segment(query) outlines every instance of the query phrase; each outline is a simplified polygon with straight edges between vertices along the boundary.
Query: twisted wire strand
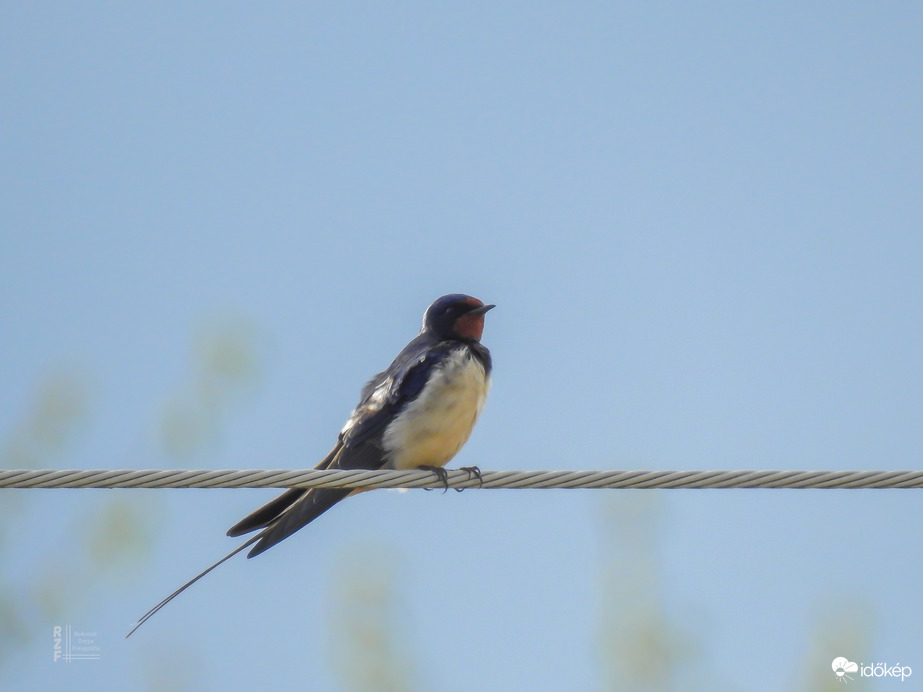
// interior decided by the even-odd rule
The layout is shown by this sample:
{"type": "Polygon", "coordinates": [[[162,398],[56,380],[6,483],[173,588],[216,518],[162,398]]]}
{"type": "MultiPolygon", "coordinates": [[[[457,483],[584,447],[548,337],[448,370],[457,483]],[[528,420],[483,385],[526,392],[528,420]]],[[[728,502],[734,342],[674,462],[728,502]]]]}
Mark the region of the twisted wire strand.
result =
{"type": "MultiPolygon", "coordinates": [[[[458,490],[469,488],[500,489],[594,489],[598,488],[643,489],[712,489],[753,488],[824,489],[923,488],[923,470],[868,471],[774,470],[675,470],[653,471],[636,470],[584,471],[483,471],[479,478],[464,470],[447,470],[447,486],[458,490]]],[[[446,486],[431,471],[297,470],[115,470],[98,469],[90,470],[0,470],[0,488],[268,488],[315,487],[364,489],[387,488],[415,488],[442,489],[446,486]]]]}

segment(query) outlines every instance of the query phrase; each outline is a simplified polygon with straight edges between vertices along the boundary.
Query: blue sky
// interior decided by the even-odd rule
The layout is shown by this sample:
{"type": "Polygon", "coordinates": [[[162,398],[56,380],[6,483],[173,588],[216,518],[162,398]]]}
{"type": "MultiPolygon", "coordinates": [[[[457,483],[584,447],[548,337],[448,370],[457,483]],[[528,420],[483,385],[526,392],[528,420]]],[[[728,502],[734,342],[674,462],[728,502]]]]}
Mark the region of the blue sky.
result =
{"type": "MultiPolygon", "coordinates": [[[[310,467],[327,452],[364,383],[414,335],[427,303],[444,293],[465,291],[493,304],[483,339],[495,358],[495,384],[482,420],[456,463],[491,469],[649,468],[920,468],[923,449],[923,238],[922,11],[912,4],[537,4],[311,3],[143,5],[27,3],[0,9],[0,332],[0,453],[11,460],[47,387],[75,391],[80,411],[61,444],[37,457],[54,467],[310,467]],[[229,342],[243,350],[252,365],[238,380],[208,375],[209,344],[229,342]],[[204,440],[184,456],[171,453],[161,430],[171,414],[198,420],[204,440]]],[[[345,504],[256,561],[234,560],[171,604],[126,643],[121,637],[138,615],[233,545],[223,531],[274,492],[238,491],[4,491],[3,582],[24,624],[0,670],[5,689],[189,686],[348,689],[335,665],[338,582],[389,586],[395,596],[395,646],[413,665],[417,690],[617,689],[603,671],[615,654],[600,643],[606,612],[638,601],[631,565],[650,563],[663,616],[689,645],[681,689],[816,689],[836,655],[923,667],[923,601],[919,589],[923,511],[917,492],[691,491],[651,493],[633,520],[637,493],[562,491],[369,494],[345,504]],[[140,523],[138,555],[109,563],[86,552],[85,537],[127,516],[140,523]],[[50,631],[55,623],[98,632],[102,660],[54,665],[50,631]],[[613,548],[613,523],[655,524],[643,556],[613,548]],[[52,575],[61,604],[49,613],[33,603],[35,583],[52,575]],[[856,620],[861,637],[819,645],[817,631],[856,620]]],[[[897,682],[861,680],[862,689],[892,689],[897,682]]]]}

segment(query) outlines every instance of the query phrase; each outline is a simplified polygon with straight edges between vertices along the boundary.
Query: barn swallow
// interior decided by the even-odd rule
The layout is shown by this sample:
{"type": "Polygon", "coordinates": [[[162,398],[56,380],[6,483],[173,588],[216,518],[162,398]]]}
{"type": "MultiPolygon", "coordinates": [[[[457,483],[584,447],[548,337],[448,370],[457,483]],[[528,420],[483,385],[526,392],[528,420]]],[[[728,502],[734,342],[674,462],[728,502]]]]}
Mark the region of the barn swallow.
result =
{"type": "MultiPolygon", "coordinates": [[[[420,333],[402,350],[387,369],[374,376],[363,388],[359,402],[338,435],[337,443],[315,469],[405,470],[421,468],[431,470],[445,483],[446,477],[444,467],[458,452],[468,439],[483,407],[489,389],[492,364],[489,350],[481,344],[485,313],[495,306],[463,294],[441,296],[426,309],[420,333]]],[[[231,527],[226,534],[236,537],[255,531],[260,531],[242,545],[186,583],[145,614],[125,637],[130,635],[156,612],[194,583],[230,558],[252,545],[248,558],[256,556],[293,534],[357,490],[334,488],[290,488],[231,527]]],[[[480,476],[475,466],[470,471],[480,476]]]]}

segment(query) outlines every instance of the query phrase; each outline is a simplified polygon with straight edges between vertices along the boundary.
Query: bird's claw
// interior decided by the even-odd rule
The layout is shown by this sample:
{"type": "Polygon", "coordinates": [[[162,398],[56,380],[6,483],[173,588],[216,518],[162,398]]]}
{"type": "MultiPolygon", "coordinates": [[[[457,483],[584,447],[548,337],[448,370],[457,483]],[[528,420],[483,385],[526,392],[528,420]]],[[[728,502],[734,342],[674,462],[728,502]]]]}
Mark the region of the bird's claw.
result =
{"type": "MultiPolygon", "coordinates": [[[[473,478],[477,478],[478,482],[478,488],[483,487],[483,480],[481,472],[478,466],[465,466],[458,469],[465,472],[468,476],[468,480],[471,480],[473,478]]],[[[461,492],[464,488],[456,488],[456,492],[461,492]]]]}
{"type": "MultiPolygon", "coordinates": [[[[444,467],[440,467],[427,465],[417,467],[421,470],[429,471],[433,472],[444,486],[444,493],[449,489],[448,476],[448,472],[444,467]]],[[[483,487],[483,481],[480,469],[476,466],[459,467],[459,471],[464,471],[467,475],[469,480],[475,477],[478,481],[478,488],[483,487]]],[[[465,488],[453,488],[456,492],[460,492],[465,488]]],[[[426,488],[427,491],[432,488],[426,488]]]]}
{"type": "MultiPolygon", "coordinates": [[[[448,473],[446,468],[428,465],[423,465],[418,467],[421,470],[429,471],[433,472],[444,486],[444,492],[447,492],[449,487],[448,480],[448,473]]],[[[430,490],[432,488],[426,488],[426,490],[430,490]]]]}

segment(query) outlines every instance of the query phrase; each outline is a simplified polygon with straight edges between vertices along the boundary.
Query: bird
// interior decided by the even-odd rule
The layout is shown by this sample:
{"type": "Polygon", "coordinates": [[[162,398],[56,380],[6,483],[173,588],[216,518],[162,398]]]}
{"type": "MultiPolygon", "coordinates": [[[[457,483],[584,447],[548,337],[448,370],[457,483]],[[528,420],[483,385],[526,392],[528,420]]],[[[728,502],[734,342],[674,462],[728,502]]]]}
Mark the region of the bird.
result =
{"type": "MultiPolygon", "coordinates": [[[[467,441],[484,406],[491,382],[492,359],[489,350],[480,343],[486,313],[496,306],[465,294],[449,294],[436,299],[425,311],[420,332],[398,354],[388,368],[372,377],[362,389],[359,402],[338,434],[336,444],[314,469],[352,469],[431,470],[448,487],[445,467],[467,441]]],[[[260,531],[246,542],[181,586],[140,618],[125,637],[129,637],[153,615],[190,586],[235,555],[252,546],[247,557],[255,557],[306,526],[343,499],[359,491],[339,488],[291,488],[233,525],[226,534],[233,538],[260,531]]],[[[466,471],[480,478],[478,467],[462,467],[466,471]]]]}

